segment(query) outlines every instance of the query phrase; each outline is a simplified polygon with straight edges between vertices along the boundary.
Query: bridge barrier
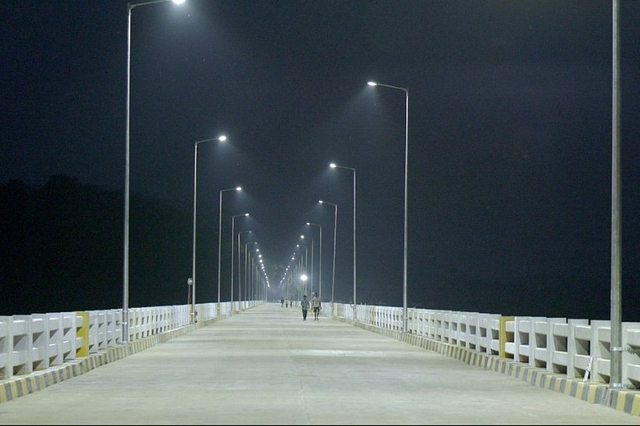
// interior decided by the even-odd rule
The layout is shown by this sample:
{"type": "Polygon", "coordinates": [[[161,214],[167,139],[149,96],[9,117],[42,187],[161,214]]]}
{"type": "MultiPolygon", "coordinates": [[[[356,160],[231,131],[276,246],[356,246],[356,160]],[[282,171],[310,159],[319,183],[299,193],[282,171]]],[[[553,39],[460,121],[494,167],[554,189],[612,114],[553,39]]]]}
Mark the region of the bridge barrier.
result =
{"type": "MultiPolygon", "coordinates": [[[[117,347],[125,346],[122,342],[122,309],[50,313],[37,313],[29,315],[0,316],[0,379],[0,383],[67,364],[74,361],[96,355],[117,347]]],[[[191,325],[191,305],[129,308],[128,342],[134,342],[191,325]]],[[[244,310],[263,301],[246,301],[232,306],[230,302],[221,303],[219,309],[217,303],[196,304],[196,325],[201,325],[233,313],[233,308],[244,310]]]]}
{"type": "MultiPolygon", "coordinates": [[[[575,396],[593,403],[607,401],[608,406],[640,416],[640,393],[634,391],[640,388],[640,323],[622,323],[622,374],[625,390],[606,392],[610,377],[610,322],[598,320],[513,316],[482,313],[411,308],[407,310],[407,333],[403,333],[403,309],[398,307],[359,305],[328,303],[324,305],[323,314],[441,353],[478,366],[521,376],[530,382],[575,396]]],[[[196,304],[195,324],[191,323],[191,305],[133,308],[129,309],[129,341],[125,346],[122,342],[122,309],[6,316],[0,316],[0,403],[27,394],[108,363],[222,318],[264,302],[248,302],[196,304]]]]}
{"type": "MultiPolygon", "coordinates": [[[[610,347],[610,322],[601,320],[575,319],[520,316],[515,317],[484,313],[408,308],[407,334],[511,361],[571,379],[578,379],[585,383],[598,384],[609,384],[611,352],[610,347]]],[[[623,386],[628,389],[640,389],[640,323],[622,323],[622,370],[623,386]]],[[[390,335],[398,337],[402,334],[403,318],[403,309],[398,307],[358,305],[356,322],[388,331],[390,335]]],[[[332,315],[353,321],[353,305],[336,303],[332,315]]]]}

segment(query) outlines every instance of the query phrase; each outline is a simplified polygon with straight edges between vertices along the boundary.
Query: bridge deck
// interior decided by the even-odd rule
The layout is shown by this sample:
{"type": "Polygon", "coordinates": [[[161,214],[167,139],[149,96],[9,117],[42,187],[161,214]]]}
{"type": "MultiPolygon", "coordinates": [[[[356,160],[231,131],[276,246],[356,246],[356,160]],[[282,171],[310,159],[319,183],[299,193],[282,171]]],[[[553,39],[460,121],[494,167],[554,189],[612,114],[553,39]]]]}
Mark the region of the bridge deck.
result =
{"type": "Polygon", "coordinates": [[[285,308],[269,303],[216,322],[78,376],[0,405],[0,424],[640,424],[640,418],[600,405],[587,403],[573,397],[530,385],[519,379],[477,367],[326,317],[302,321],[300,308],[285,308]]]}

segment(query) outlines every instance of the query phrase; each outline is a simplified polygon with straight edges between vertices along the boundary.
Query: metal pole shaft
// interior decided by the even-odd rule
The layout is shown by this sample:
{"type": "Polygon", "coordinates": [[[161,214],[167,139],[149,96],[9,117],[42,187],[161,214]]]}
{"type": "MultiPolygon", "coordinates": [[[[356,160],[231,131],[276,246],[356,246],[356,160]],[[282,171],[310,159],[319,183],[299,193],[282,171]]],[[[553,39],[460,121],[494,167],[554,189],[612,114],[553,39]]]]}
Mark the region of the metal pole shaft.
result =
{"type": "Polygon", "coordinates": [[[403,333],[406,333],[408,328],[407,289],[407,277],[408,237],[408,146],[408,128],[409,106],[409,93],[407,89],[405,92],[406,96],[405,128],[405,160],[404,169],[405,167],[404,176],[404,243],[403,266],[403,333]]]}
{"type": "Polygon", "coordinates": [[[337,205],[334,205],[335,210],[334,211],[334,225],[333,248],[333,255],[332,278],[332,294],[331,298],[332,310],[333,313],[334,304],[335,286],[335,273],[336,251],[336,246],[337,224],[337,205]]]}
{"type": "Polygon", "coordinates": [[[403,261],[403,321],[402,332],[406,333],[408,329],[407,289],[407,268],[408,246],[408,172],[409,144],[408,140],[409,106],[409,89],[396,86],[372,82],[371,85],[378,85],[404,91],[406,100],[405,115],[405,147],[404,170],[404,228],[403,261]]]}
{"type": "Polygon", "coordinates": [[[357,314],[356,291],[356,252],[357,254],[356,245],[356,171],[354,167],[353,172],[353,304],[354,320],[357,320],[357,314]]]}
{"type": "Polygon", "coordinates": [[[232,246],[231,247],[231,278],[230,295],[231,307],[232,311],[234,311],[234,307],[233,302],[234,302],[233,297],[234,291],[233,293],[234,281],[234,248],[235,250],[234,243],[234,233],[235,217],[237,216],[233,216],[232,219],[231,242],[232,246]]]}
{"type": "Polygon", "coordinates": [[[619,70],[620,58],[620,45],[618,24],[619,18],[619,0],[613,0],[613,27],[612,90],[612,167],[611,246],[611,318],[610,322],[611,330],[611,365],[610,388],[620,388],[624,386],[622,382],[622,348],[621,299],[621,185],[620,162],[620,108],[621,104],[620,93],[620,74],[619,70]]]}
{"type": "Polygon", "coordinates": [[[222,197],[223,191],[221,190],[219,194],[219,228],[218,232],[219,236],[218,247],[218,258],[217,279],[217,314],[220,315],[221,289],[221,240],[222,218],[222,197]]]}
{"type": "Polygon", "coordinates": [[[122,321],[122,344],[128,344],[129,337],[128,326],[129,290],[129,212],[130,206],[129,202],[130,184],[130,88],[131,48],[131,14],[132,6],[127,3],[128,13],[127,36],[127,72],[126,95],[126,109],[125,164],[124,215],[124,250],[123,273],[123,298],[122,321]]]}
{"type": "MultiPolygon", "coordinates": [[[[242,302],[242,292],[241,279],[242,281],[241,272],[241,238],[240,233],[237,233],[237,252],[238,274],[238,300],[241,304],[242,302]]],[[[241,309],[241,305],[240,307],[239,309],[241,309]]]]}
{"type": "Polygon", "coordinates": [[[123,295],[122,330],[121,344],[128,344],[129,338],[129,327],[128,323],[129,313],[129,253],[130,191],[130,109],[131,53],[131,21],[132,9],[139,6],[170,1],[171,0],[154,0],[136,4],[127,3],[127,59],[126,82],[126,95],[125,148],[125,177],[124,200],[124,245],[123,250],[124,254],[123,265],[123,295]]]}
{"type": "Polygon", "coordinates": [[[314,283],[315,279],[314,274],[314,260],[315,262],[314,255],[314,240],[312,237],[311,254],[311,267],[310,272],[311,270],[311,276],[310,274],[311,279],[310,286],[312,295],[314,292],[314,283]]]}
{"type": "Polygon", "coordinates": [[[194,172],[193,195],[193,236],[192,259],[192,298],[191,296],[192,304],[191,321],[195,324],[195,297],[196,275],[196,215],[197,191],[196,187],[197,183],[197,163],[198,143],[196,142],[194,146],[194,172]]]}
{"type": "Polygon", "coordinates": [[[322,296],[322,227],[320,226],[320,232],[319,253],[319,297],[321,300],[322,296]]]}

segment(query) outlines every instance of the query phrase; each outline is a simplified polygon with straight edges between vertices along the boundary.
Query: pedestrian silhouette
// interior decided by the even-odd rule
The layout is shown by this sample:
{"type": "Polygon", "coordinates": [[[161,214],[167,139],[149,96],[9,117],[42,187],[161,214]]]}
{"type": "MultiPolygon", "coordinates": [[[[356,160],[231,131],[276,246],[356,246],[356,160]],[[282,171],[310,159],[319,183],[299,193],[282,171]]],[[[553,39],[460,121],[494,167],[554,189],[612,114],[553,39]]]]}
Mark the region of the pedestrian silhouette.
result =
{"type": "Polygon", "coordinates": [[[317,321],[319,317],[319,312],[321,309],[321,301],[317,293],[314,293],[314,295],[311,301],[311,308],[314,315],[314,320],[317,321]]]}
{"type": "Polygon", "coordinates": [[[302,300],[301,303],[302,313],[303,319],[305,322],[307,317],[309,306],[309,300],[308,300],[306,295],[304,295],[302,300]]]}

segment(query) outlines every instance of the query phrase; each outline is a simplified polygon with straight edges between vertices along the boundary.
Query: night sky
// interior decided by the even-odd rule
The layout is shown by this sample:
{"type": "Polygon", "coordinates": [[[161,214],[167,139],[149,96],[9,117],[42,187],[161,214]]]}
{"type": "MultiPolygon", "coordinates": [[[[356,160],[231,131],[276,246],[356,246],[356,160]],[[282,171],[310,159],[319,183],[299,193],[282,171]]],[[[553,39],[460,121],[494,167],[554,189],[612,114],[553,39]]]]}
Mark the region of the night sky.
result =
{"type": "MultiPolygon", "coordinates": [[[[408,307],[608,320],[611,258],[612,0],[189,0],[179,7],[170,2],[139,6],[132,10],[131,55],[131,192],[167,201],[190,213],[193,208],[194,142],[226,134],[227,144],[206,143],[198,145],[198,222],[217,228],[219,191],[241,185],[243,193],[224,193],[223,225],[230,230],[232,215],[249,212],[251,218],[236,220],[236,230],[253,230],[268,263],[286,264],[309,222],[323,225],[323,300],[330,296],[333,208],[317,202],[322,199],[338,205],[335,300],[352,302],[353,174],[349,169],[329,169],[330,161],[357,170],[357,303],[402,306],[405,125],[405,93],[397,89],[366,86],[369,80],[409,89],[408,238],[408,307]]],[[[66,174],[84,183],[124,191],[127,66],[127,2],[114,0],[66,1],[5,0],[1,7],[2,36],[0,182],[19,179],[30,185],[43,185],[51,175],[66,174]]],[[[620,0],[621,69],[622,277],[622,321],[640,321],[640,189],[640,1],[620,0]]]]}

